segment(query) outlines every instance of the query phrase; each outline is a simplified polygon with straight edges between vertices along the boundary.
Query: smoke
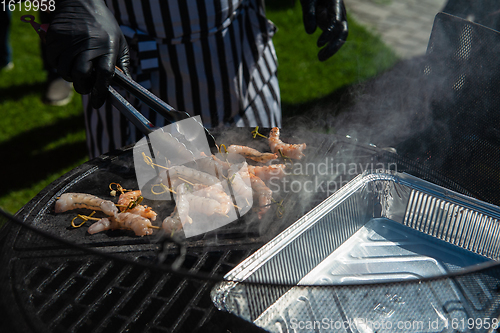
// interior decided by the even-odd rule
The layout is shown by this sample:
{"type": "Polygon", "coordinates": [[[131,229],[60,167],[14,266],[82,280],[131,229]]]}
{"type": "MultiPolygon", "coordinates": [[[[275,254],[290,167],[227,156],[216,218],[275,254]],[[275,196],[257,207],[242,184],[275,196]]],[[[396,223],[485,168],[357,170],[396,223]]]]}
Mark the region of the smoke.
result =
{"type": "Polygon", "coordinates": [[[299,124],[306,124],[305,127],[310,128],[322,129],[341,137],[349,136],[363,143],[371,143],[380,147],[395,146],[426,128],[432,122],[431,111],[431,105],[433,90],[428,84],[423,74],[425,57],[417,57],[407,60],[401,61],[390,70],[369,81],[344,89],[343,95],[327,104],[319,106],[309,112],[306,117],[295,117],[288,121],[285,126],[295,127],[299,124]]]}
{"type": "MultiPolygon", "coordinates": [[[[294,222],[364,171],[385,168],[396,170],[397,166],[375,161],[374,157],[379,151],[375,147],[396,147],[427,129],[432,122],[432,102],[435,96],[435,87],[430,86],[424,72],[426,62],[424,56],[400,62],[395,67],[372,80],[343,90],[337,99],[308,110],[301,116],[285,118],[281,139],[287,143],[306,143],[305,156],[302,160],[293,162],[287,169],[288,175],[282,179],[272,179],[267,186],[273,191],[274,205],[262,220],[251,219],[249,215],[246,221],[249,230],[256,229],[260,236],[271,237],[294,222]]],[[[242,136],[242,129],[228,129],[216,136],[218,143],[247,145],[264,152],[270,151],[266,140],[261,138],[253,139],[249,133],[242,136]]],[[[268,129],[263,129],[261,134],[268,135],[268,129]]]]}
{"type": "MultiPolygon", "coordinates": [[[[335,100],[309,111],[306,116],[290,118],[285,124],[291,128],[301,126],[323,130],[343,138],[347,136],[359,144],[372,144],[378,147],[394,147],[399,157],[412,162],[420,169],[417,177],[428,176],[430,181],[442,184],[447,183],[451,189],[497,204],[500,200],[496,172],[500,167],[497,155],[500,144],[500,95],[499,91],[500,82],[497,46],[500,42],[500,32],[451,15],[440,13],[436,17],[426,55],[402,61],[390,70],[367,82],[347,88],[335,100]]],[[[338,158],[350,159],[348,154],[337,154],[338,158]]]]}
{"type": "MultiPolygon", "coordinates": [[[[306,112],[306,116],[288,118],[284,123],[282,138],[287,143],[307,143],[304,160],[294,162],[288,170],[289,175],[283,179],[271,181],[268,185],[273,191],[272,209],[260,220],[252,213],[205,238],[206,242],[213,236],[215,243],[237,234],[264,237],[272,237],[302,216],[320,202],[365,170],[382,168],[388,166],[374,162],[373,158],[377,151],[370,148],[379,147],[394,147],[400,156],[411,156],[417,159],[433,159],[432,168],[439,170],[446,159],[434,157],[446,152],[456,130],[450,127],[450,113],[458,107],[457,96],[467,95],[466,88],[474,84],[466,80],[473,75],[469,71],[459,70],[449,64],[449,50],[462,49],[467,51],[471,48],[464,37],[471,31],[463,22],[457,22],[457,28],[451,27],[451,40],[447,33],[434,35],[429,55],[402,61],[390,70],[369,81],[344,89],[338,98],[306,112]]],[[[252,137],[251,129],[218,129],[214,134],[219,145],[239,144],[255,148],[263,152],[270,151],[266,139],[252,137]]],[[[462,52],[460,60],[465,64],[465,57],[472,57],[472,53],[462,52]]],[[[261,132],[268,136],[268,128],[261,132]]]]}

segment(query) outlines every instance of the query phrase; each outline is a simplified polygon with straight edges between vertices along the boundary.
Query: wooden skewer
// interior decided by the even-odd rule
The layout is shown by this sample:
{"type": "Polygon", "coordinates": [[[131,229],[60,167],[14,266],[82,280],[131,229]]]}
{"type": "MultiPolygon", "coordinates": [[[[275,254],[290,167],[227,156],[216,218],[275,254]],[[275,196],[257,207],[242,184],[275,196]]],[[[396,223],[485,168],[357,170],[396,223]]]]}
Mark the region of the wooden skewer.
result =
{"type": "Polygon", "coordinates": [[[100,218],[96,218],[85,216],[80,215],[76,217],[82,218],[83,217],[87,220],[91,220],[98,221],[102,219],[100,218]]]}
{"type": "MultiPolygon", "coordinates": [[[[75,228],[79,228],[89,220],[99,221],[102,218],[95,218],[91,216],[96,212],[94,211],[90,214],[92,215],[87,216],[80,214],[79,214],[72,220],[71,225],[75,228]],[[74,224],[74,222],[78,217],[84,221],[81,224],[77,225],[74,224]]],[[[162,229],[160,228],[162,227],[150,225],[152,226],[148,226],[148,228],[157,229],[162,229]]]]}
{"type": "Polygon", "coordinates": [[[97,212],[93,211],[89,216],[87,216],[79,214],[74,218],[72,219],[71,224],[72,227],[77,228],[81,227],[86,222],[89,220],[100,220],[100,218],[95,218],[91,217],[97,212]],[[77,225],[74,224],[74,221],[78,218],[79,218],[83,220],[83,221],[81,224],[77,225]]]}
{"type": "Polygon", "coordinates": [[[191,182],[190,182],[187,180],[183,178],[179,177],[178,176],[179,179],[189,184],[189,185],[194,186],[195,184],[191,182]]]}
{"type": "Polygon", "coordinates": [[[142,153],[143,157],[146,164],[153,167],[154,166],[156,166],[164,169],[169,170],[169,168],[162,165],[157,164],[152,161],[151,157],[147,156],[143,151],[142,153]]]}
{"type": "Polygon", "coordinates": [[[162,183],[158,183],[160,184],[154,184],[151,189],[151,192],[156,195],[159,195],[167,192],[168,191],[174,194],[178,194],[176,192],[168,187],[162,183]],[[163,188],[165,190],[162,192],[154,192],[153,190],[154,186],[159,186],[163,188]]]}
{"type": "Polygon", "coordinates": [[[265,136],[258,132],[259,126],[255,126],[257,127],[250,133],[252,134],[254,139],[258,136],[268,139],[269,138],[265,136]]]}

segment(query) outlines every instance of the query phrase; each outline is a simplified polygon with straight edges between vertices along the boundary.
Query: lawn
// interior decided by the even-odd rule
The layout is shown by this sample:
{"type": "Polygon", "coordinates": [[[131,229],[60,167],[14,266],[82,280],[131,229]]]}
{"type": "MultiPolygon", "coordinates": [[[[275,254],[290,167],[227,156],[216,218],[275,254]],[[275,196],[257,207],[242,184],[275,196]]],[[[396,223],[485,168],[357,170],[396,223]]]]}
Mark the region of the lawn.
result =
{"type": "Polygon", "coordinates": [[[383,43],[366,29],[349,18],[349,35],[347,41],[336,55],[324,62],[318,62],[317,55],[319,48],[315,45],[321,32],[318,28],[314,35],[306,35],[302,21],[302,12],[298,1],[281,0],[268,1],[267,16],[277,26],[278,31],[273,39],[278,57],[279,67],[279,78],[285,115],[288,108],[323,98],[342,87],[366,80],[393,66],[396,60],[395,54],[383,43]]]}
{"type": "MultiPolygon", "coordinates": [[[[15,67],[12,71],[0,74],[0,151],[3,157],[0,168],[3,178],[0,195],[0,208],[13,213],[23,206],[41,190],[63,174],[87,160],[81,100],[76,93],[70,105],[62,107],[47,106],[40,101],[45,87],[45,73],[42,66],[38,36],[29,24],[20,22],[20,16],[26,12],[14,12],[11,37],[14,54],[15,67]]],[[[298,1],[273,0],[268,2],[267,15],[278,28],[274,40],[279,60],[279,74],[284,118],[307,112],[308,108],[337,97],[336,93],[343,88],[371,78],[393,66],[397,60],[395,53],[367,30],[349,18],[350,30],[348,40],[340,51],[330,59],[322,63],[317,60],[316,42],[319,32],[312,36],[305,34],[302,22],[302,13],[298,1]]]]}

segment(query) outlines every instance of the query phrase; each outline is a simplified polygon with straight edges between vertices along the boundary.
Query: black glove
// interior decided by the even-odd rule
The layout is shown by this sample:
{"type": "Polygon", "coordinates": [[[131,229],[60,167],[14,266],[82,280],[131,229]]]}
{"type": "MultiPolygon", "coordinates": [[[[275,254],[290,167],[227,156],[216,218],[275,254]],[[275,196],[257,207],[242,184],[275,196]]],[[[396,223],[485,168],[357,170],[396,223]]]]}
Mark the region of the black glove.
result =
{"type": "Polygon", "coordinates": [[[115,64],[128,75],[129,57],[128,46],[115,18],[102,0],[59,0],[46,36],[47,50],[47,60],[65,80],[73,82],[75,90],[81,94],[91,93],[90,103],[95,108],[102,106],[105,101],[110,83],[114,75],[115,64]]]}
{"type": "Polygon", "coordinates": [[[325,61],[339,50],[346,41],[348,34],[348,27],[345,7],[342,0],[301,0],[303,15],[303,19],[306,32],[309,34],[313,34],[318,26],[323,32],[318,39],[317,44],[319,48],[326,46],[318,52],[318,57],[320,61],[325,61]]]}

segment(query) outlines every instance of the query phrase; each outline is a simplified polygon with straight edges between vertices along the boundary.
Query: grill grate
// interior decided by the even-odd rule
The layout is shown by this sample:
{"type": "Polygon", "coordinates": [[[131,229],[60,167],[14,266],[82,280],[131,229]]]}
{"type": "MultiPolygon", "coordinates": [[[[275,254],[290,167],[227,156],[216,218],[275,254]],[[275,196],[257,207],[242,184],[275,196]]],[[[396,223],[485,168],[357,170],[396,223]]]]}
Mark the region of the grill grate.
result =
{"type": "MultiPolygon", "coordinates": [[[[211,316],[215,310],[210,299],[210,292],[214,282],[185,278],[177,274],[160,272],[129,263],[91,255],[83,256],[71,256],[40,259],[28,252],[15,261],[11,271],[15,272],[14,280],[19,281],[14,298],[17,304],[23,304],[24,311],[29,311],[32,318],[37,318],[29,324],[41,331],[86,333],[94,332],[191,332],[202,326],[211,316]]],[[[191,250],[186,256],[182,268],[194,272],[203,272],[215,276],[223,275],[251,253],[253,248],[239,250],[199,251],[191,250]]],[[[20,227],[18,232],[31,232],[20,227]]],[[[171,255],[167,260],[173,260],[175,256],[171,255]]]]}

